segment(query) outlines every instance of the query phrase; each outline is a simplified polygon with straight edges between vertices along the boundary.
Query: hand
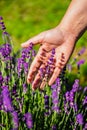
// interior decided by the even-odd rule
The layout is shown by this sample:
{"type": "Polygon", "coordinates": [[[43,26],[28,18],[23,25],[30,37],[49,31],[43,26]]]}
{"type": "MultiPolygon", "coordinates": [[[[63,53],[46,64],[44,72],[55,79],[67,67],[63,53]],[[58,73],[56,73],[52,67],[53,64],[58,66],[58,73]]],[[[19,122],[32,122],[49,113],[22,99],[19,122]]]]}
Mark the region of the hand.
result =
{"type": "Polygon", "coordinates": [[[52,49],[55,48],[55,54],[54,56],[55,60],[54,65],[54,69],[51,76],[49,81],[49,85],[52,85],[56,79],[67,62],[69,60],[70,56],[72,53],[75,43],[75,39],[72,33],[68,32],[66,32],[63,28],[62,30],[59,26],[57,27],[47,31],[45,31],[34,37],[30,39],[26,42],[22,44],[22,48],[23,46],[24,48],[28,47],[31,42],[35,45],[35,44],[39,44],[41,45],[37,54],[34,60],[31,65],[28,75],[27,80],[28,83],[32,83],[32,88],[33,90],[39,87],[39,84],[41,84],[41,80],[39,68],[44,68],[50,56],[52,49]]]}

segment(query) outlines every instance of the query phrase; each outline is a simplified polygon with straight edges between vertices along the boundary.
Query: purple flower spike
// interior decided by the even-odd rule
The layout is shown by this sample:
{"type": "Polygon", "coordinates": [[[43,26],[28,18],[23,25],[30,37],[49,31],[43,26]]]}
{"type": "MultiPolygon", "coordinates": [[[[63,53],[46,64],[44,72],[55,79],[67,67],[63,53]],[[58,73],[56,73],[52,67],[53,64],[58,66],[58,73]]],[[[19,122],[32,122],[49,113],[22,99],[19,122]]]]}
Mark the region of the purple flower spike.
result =
{"type": "Polygon", "coordinates": [[[24,114],[24,119],[25,117],[26,124],[29,129],[33,127],[33,122],[31,113],[26,112],[28,113],[24,114]]]}
{"type": "Polygon", "coordinates": [[[17,129],[18,130],[19,123],[18,114],[16,111],[14,111],[10,114],[12,114],[12,118],[14,127],[13,129],[17,129]]]}
{"type": "Polygon", "coordinates": [[[83,54],[85,52],[86,48],[84,46],[78,53],[79,56],[83,54]]]}
{"type": "Polygon", "coordinates": [[[87,86],[86,86],[83,91],[85,94],[87,91],[87,86]]]}
{"type": "Polygon", "coordinates": [[[87,105],[87,97],[86,95],[83,101],[83,105],[87,105]]]}
{"type": "Polygon", "coordinates": [[[2,100],[2,95],[0,95],[0,110],[2,110],[3,101],[2,100]]]}
{"type": "Polygon", "coordinates": [[[57,89],[57,85],[55,84],[54,83],[51,87],[52,90],[57,89]]]}
{"type": "Polygon", "coordinates": [[[54,124],[52,127],[52,130],[57,130],[57,128],[54,124]]]}
{"type": "Polygon", "coordinates": [[[23,85],[23,93],[26,94],[27,90],[27,84],[25,82],[23,85]]]}
{"type": "Polygon", "coordinates": [[[11,54],[12,48],[10,44],[8,43],[7,43],[3,45],[1,49],[1,53],[4,58],[10,57],[8,56],[11,54]]]}
{"type": "Polygon", "coordinates": [[[2,33],[5,35],[10,35],[5,31],[2,33]]]}
{"type": "Polygon", "coordinates": [[[0,16],[0,20],[3,20],[3,18],[4,17],[0,16]]]}
{"type": "Polygon", "coordinates": [[[4,83],[3,82],[3,77],[1,71],[0,73],[0,84],[4,83]]]}
{"type": "Polygon", "coordinates": [[[46,95],[44,97],[44,103],[45,109],[45,113],[44,113],[46,116],[50,114],[49,110],[50,112],[49,107],[49,97],[50,96],[46,95]]]}
{"type": "Polygon", "coordinates": [[[77,92],[79,87],[79,81],[80,80],[76,79],[72,87],[72,91],[75,92],[77,92]]]}
{"type": "Polygon", "coordinates": [[[59,97],[58,96],[57,91],[54,90],[52,93],[52,99],[59,97]]]}
{"type": "Polygon", "coordinates": [[[76,117],[76,120],[79,125],[83,125],[83,116],[80,112],[76,117]]]}
{"type": "Polygon", "coordinates": [[[84,127],[83,130],[87,130],[87,122],[86,122],[84,127]]]}
{"type": "Polygon", "coordinates": [[[72,69],[72,66],[73,65],[69,64],[68,63],[67,68],[69,71],[70,73],[72,69]]]}
{"type": "Polygon", "coordinates": [[[46,95],[44,97],[44,101],[46,108],[48,106],[49,108],[49,97],[50,96],[46,95]]]}
{"type": "Polygon", "coordinates": [[[83,63],[84,65],[85,60],[83,58],[81,61],[80,59],[77,63],[78,69],[83,63]]]}
{"type": "Polygon", "coordinates": [[[3,23],[1,29],[4,30],[6,29],[5,25],[3,23]]]}
{"type": "Polygon", "coordinates": [[[52,49],[52,53],[54,56],[55,52],[55,48],[52,49]]]}
{"type": "Polygon", "coordinates": [[[70,99],[69,92],[68,90],[65,94],[66,101],[69,102],[70,99]]]}
{"type": "Polygon", "coordinates": [[[2,86],[2,94],[1,92],[3,100],[3,104],[5,111],[6,111],[10,112],[13,111],[13,108],[11,100],[10,95],[8,88],[8,86],[2,86]]]}

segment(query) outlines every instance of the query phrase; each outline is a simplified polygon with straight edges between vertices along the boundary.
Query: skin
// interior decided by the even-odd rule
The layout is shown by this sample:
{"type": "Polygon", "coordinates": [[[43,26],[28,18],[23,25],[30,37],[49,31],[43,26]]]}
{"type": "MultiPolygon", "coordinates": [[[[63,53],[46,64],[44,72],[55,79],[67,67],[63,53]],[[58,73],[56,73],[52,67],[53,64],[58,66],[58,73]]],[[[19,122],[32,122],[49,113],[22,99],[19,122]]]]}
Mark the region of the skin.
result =
{"type": "Polygon", "coordinates": [[[30,83],[32,83],[32,89],[34,90],[40,86],[39,84],[41,84],[41,78],[39,68],[45,68],[45,64],[46,65],[51,53],[52,49],[55,48],[54,63],[54,68],[50,77],[48,84],[51,85],[55,82],[56,79],[59,75],[61,71],[68,61],[74,49],[75,45],[78,40],[86,30],[87,28],[87,0],[72,0],[64,16],[59,25],[52,29],[45,31],[30,39],[21,45],[24,48],[28,47],[31,42],[35,45],[38,44],[40,44],[41,45],[37,54],[34,60],[31,65],[27,78],[27,82],[30,83]],[[63,59],[61,63],[61,55],[63,55],[63,59]]]}

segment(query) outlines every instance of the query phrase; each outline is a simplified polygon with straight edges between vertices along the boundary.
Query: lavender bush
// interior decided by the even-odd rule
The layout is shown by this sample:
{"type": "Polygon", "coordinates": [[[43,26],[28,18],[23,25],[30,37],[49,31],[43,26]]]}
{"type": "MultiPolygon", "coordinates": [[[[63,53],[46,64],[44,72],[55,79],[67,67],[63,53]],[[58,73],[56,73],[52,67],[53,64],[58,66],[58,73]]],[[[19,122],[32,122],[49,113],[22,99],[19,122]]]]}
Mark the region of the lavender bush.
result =
{"type": "MultiPolygon", "coordinates": [[[[82,60],[81,60],[77,62],[76,58],[71,62],[73,63],[68,64],[64,69],[53,85],[49,87],[46,79],[46,85],[44,90],[41,90],[37,89],[36,91],[32,91],[31,86],[31,84],[27,84],[26,80],[29,67],[30,67],[31,63],[35,56],[35,52],[33,49],[33,45],[31,42],[30,45],[27,49],[22,49],[22,50],[15,53],[14,53],[10,36],[6,31],[6,28],[2,18],[0,15],[0,31],[2,32],[3,42],[3,43],[0,47],[0,130],[29,130],[27,129],[36,130],[86,130],[87,128],[87,86],[82,87],[79,77],[73,81],[72,85],[69,78],[73,78],[67,75],[71,73],[73,65],[76,65],[79,73],[80,67],[86,61],[82,60]]],[[[45,76],[49,75],[50,71],[50,67],[48,66],[52,65],[53,57],[55,53],[55,49],[52,49],[52,54],[48,62],[48,64],[46,68],[47,75],[45,76]]],[[[86,48],[82,48],[82,50],[78,53],[78,57],[84,53],[85,49],[86,48]]],[[[44,73],[42,69],[41,68],[41,70],[42,81],[44,77],[44,73]]]]}

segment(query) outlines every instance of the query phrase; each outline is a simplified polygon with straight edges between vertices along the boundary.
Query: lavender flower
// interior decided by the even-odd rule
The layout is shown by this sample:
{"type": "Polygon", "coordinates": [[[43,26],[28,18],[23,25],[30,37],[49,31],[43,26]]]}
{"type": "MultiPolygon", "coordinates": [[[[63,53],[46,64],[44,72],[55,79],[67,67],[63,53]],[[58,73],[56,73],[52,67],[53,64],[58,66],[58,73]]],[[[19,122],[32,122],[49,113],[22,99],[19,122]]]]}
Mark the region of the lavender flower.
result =
{"type": "Polygon", "coordinates": [[[2,95],[0,93],[0,110],[2,110],[3,101],[2,100],[2,95]]]}
{"type": "Polygon", "coordinates": [[[70,99],[70,94],[68,90],[65,94],[65,98],[68,103],[70,99]]]}
{"type": "Polygon", "coordinates": [[[12,104],[10,94],[8,88],[8,86],[2,86],[2,92],[1,92],[3,100],[3,104],[5,111],[10,112],[14,110],[12,104]]]}
{"type": "Polygon", "coordinates": [[[73,107],[74,105],[74,93],[71,89],[70,94],[70,106],[73,107]]]}
{"type": "Polygon", "coordinates": [[[18,62],[17,67],[18,75],[20,78],[22,70],[25,74],[26,76],[28,72],[28,67],[30,66],[32,59],[35,54],[33,53],[36,53],[32,51],[35,51],[33,49],[33,45],[31,42],[29,47],[22,50],[21,56],[22,57],[18,58],[18,62]]]}
{"type": "Polygon", "coordinates": [[[44,69],[42,68],[39,69],[41,78],[42,80],[44,77],[44,69]]]}
{"type": "Polygon", "coordinates": [[[23,65],[24,67],[24,72],[26,76],[28,73],[28,63],[26,61],[23,65]]]}
{"type": "Polygon", "coordinates": [[[78,70],[83,63],[84,65],[85,60],[83,58],[81,61],[80,59],[77,63],[77,64],[78,70]]]}
{"type": "Polygon", "coordinates": [[[59,104],[59,97],[61,84],[60,83],[60,79],[58,78],[57,77],[56,82],[55,84],[51,86],[52,92],[52,104],[53,102],[52,110],[56,112],[60,112],[58,104],[59,104]]]}
{"type": "Polygon", "coordinates": [[[87,97],[86,95],[83,101],[83,105],[87,105],[87,97]]]}
{"type": "Polygon", "coordinates": [[[83,91],[85,94],[87,91],[87,86],[86,86],[83,91]]]}
{"type": "Polygon", "coordinates": [[[76,117],[76,120],[79,125],[83,125],[84,121],[83,123],[83,116],[80,112],[76,117]]]}
{"type": "Polygon", "coordinates": [[[86,48],[84,46],[78,53],[79,56],[83,54],[85,52],[86,48]]]}
{"type": "Polygon", "coordinates": [[[52,74],[54,67],[53,63],[54,65],[54,59],[55,49],[53,49],[51,53],[51,55],[47,62],[47,66],[46,64],[45,68],[41,68],[39,69],[41,77],[42,82],[40,86],[40,89],[43,89],[46,84],[48,80],[50,75],[52,74]]]}
{"type": "Polygon", "coordinates": [[[54,60],[55,48],[53,48],[51,54],[50,58],[49,58],[47,67],[46,68],[46,72],[48,75],[52,73],[51,70],[55,68],[53,68],[54,60]]]}
{"type": "Polygon", "coordinates": [[[44,96],[44,101],[45,109],[46,111],[45,110],[45,115],[49,115],[49,96],[47,95],[44,96]]]}
{"type": "Polygon", "coordinates": [[[0,20],[3,20],[3,18],[4,17],[0,16],[0,20]]]}
{"type": "Polygon", "coordinates": [[[87,130],[87,122],[86,122],[84,127],[83,130],[87,130]]]}
{"type": "Polygon", "coordinates": [[[72,90],[74,93],[78,91],[79,84],[79,80],[77,79],[76,79],[72,87],[72,90]]]}
{"type": "Polygon", "coordinates": [[[1,30],[5,30],[6,28],[4,24],[5,23],[1,21],[3,21],[3,19],[0,15],[0,20],[1,30]]]}
{"type": "Polygon", "coordinates": [[[58,98],[58,95],[56,90],[52,91],[52,99],[58,98]]]}
{"type": "Polygon", "coordinates": [[[56,125],[53,125],[52,128],[52,130],[57,130],[57,129],[56,125]]]}
{"type": "Polygon", "coordinates": [[[16,88],[17,90],[17,86],[15,82],[12,89],[12,94],[15,95],[17,93],[16,88]]]}
{"type": "Polygon", "coordinates": [[[18,130],[19,123],[18,114],[16,111],[12,111],[14,112],[11,112],[13,123],[14,127],[12,128],[18,130]]]}
{"type": "Polygon", "coordinates": [[[57,85],[55,84],[54,83],[51,87],[52,90],[56,89],[55,90],[57,89],[57,85]]]}
{"type": "Polygon", "coordinates": [[[1,49],[1,53],[4,59],[5,58],[10,58],[10,56],[12,49],[11,45],[8,43],[5,44],[4,43],[1,49]]]}
{"type": "Polygon", "coordinates": [[[69,106],[66,101],[65,99],[64,102],[64,110],[66,114],[69,114],[68,107],[69,109],[69,106]]]}
{"type": "Polygon", "coordinates": [[[73,65],[69,64],[67,66],[69,72],[71,72],[72,68],[72,66],[73,65]]]}
{"type": "Polygon", "coordinates": [[[17,63],[17,68],[18,76],[20,77],[23,66],[23,61],[20,57],[17,61],[18,65],[17,63]]]}
{"type": "Polygon", "coordinates": [[[73,108],[76,113],[78,111],[78,107],[76,103],[75,102],[73,108]]]}
{"type": "Polygon", "coordinates": [[[25,82],[23,85],[23,93],[26,94],[27,90],[27,84],[25,82]]]}
{"type": "Polygon", "coordinates": [[[25,117],[26,124],[28,128],[32,128],[33,126],[33,122],[31,113],[28,113],[28,112],[24,114],[24,119],[25,117]]]}
{"type": "Polygon", "coordinates": [[[0,73],[0,85],[2,85],[3,81],[3,77],[1,71],[0,73]]]}

